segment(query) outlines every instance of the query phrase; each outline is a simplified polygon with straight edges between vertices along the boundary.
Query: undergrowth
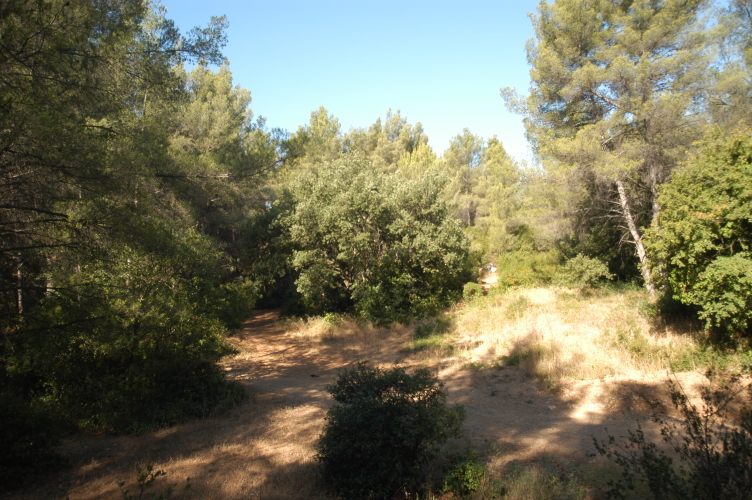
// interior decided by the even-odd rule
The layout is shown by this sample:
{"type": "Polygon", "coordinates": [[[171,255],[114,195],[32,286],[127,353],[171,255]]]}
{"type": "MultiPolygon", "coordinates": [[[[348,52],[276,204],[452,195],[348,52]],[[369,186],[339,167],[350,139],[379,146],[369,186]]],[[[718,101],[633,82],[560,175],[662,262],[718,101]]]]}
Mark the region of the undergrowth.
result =
{"type": "Polygon", "coordinates": [[[645,483],[655,499],[687,499],[708,500],[721,498],[744,500],[752,497],[752,383],[738,375],[710,377],[710,383],[701,390],[699,404],[693,401],[677,382],[669,381],[672,404],[681,416],[678,420],[656,411],[651,419],[659,426],[663,447],[650,440],[639,425],[635,431],[630,431],[626,444],[619,444],[613,435],[605,442],[594,440],[597,451],[622,467],[622,478],[611,482],[610,498],[623,499],[627,491],[634,491],[640,482],[645,483]]]}
{"type": "Polygon", "coordinates": [[[580,481],[572,476],[562,474],[556,467],[546,463],[524,464],[514,461],[495,474],[485,474],[477,490],[469,497],[478,500],[494,500],[498,499],[509,500],[583,500],[586,496],[586,488],[580,481]]]}

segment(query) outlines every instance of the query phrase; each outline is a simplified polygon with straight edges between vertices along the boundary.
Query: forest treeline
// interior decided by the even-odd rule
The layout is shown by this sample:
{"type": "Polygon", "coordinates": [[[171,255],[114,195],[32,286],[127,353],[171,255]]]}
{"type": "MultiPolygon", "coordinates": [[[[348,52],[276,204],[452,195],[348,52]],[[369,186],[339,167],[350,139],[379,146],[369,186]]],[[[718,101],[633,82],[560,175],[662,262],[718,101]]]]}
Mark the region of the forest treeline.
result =
{"type": "Polygon", "coordinates": [[[228,63],[222,56],[227,20],[221,16],[182,35],[159,5],[141,0],[80,1],[21,0],[0,3],[0,328],[2,332],[0,406],[3,482],[10,485],[28,463],[45,466],[45,451],[67,430],[133,432],[208,414],[243,398],[243,390],[225,380],[216,362],[232,350],[225,337],[258,307],[280,307],[288,315],[351,313],[380,325],[434,315],[462,296],[463,285],[476,280],[483,264],[497,265],[502,286],[551,282],[564,262],[603,263],[617,280],[639,282],[650,295],[683,303],[726,339],[749,334],[752,311],[752,145],[749,129],[752,106],[752,1],[734,0],[721,8],[705,0],[544,0],[531,18],[536,33],[525,48],[531,68],[531,87],[526,98],[507,88],[500,91],[509,108],[523,115],[535,161],[529,164],[512,159],[497,138],[482,139],[464,128],[441,155],[433,150],[421,126],[390,110],[371,125],[346,131],[323,106],[295,131],[271,129],[251,112],[251,92],[234,85],[228,63]]]}

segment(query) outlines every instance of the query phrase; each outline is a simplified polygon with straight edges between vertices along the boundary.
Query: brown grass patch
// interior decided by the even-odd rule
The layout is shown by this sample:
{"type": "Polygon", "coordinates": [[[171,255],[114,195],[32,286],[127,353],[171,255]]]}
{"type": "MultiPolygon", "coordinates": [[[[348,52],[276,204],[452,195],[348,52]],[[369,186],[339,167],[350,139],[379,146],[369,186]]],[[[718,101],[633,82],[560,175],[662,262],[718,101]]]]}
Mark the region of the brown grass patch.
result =
{"type": "Polygon", "coordinates": [[[474,348],[464,350],[461,363],[492,363],[500,361],[509,365],[518,365],[530,374],[542,378],[551,388],[579,380],[610,379],[626,380],[664,378],[672,363],[697,347],[697,339],[685,333],[666,330],[657,331],[648,319],[643,316],[635,304],[643,292],[632,290],[614,293],[577,296],[569,291],[560,289],[521,289],[492,295],[457,313],[456,335],[474,348]]]}

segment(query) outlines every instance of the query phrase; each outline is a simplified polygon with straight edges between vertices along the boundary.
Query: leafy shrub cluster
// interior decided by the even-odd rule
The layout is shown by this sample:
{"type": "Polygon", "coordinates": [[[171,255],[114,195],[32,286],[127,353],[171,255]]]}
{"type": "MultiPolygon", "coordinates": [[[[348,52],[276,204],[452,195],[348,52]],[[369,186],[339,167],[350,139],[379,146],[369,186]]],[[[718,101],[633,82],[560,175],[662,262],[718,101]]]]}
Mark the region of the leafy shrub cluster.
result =
{"type": "Polygon", "coordinates": [[[3,111],[0,116],[3,146],[0,191],[0,328],[3,338],[0,361],[0,428],[9,430],[1,438],[0,483],[25,463],[35,468],[55,441],[54,422],[63,421],[67,429],[83,428],[103,432],[140,430],[203,415],[242,396],[239,386],[226,383],[215,362],[229,351],[223,335],[248,317],[258,290],[240,258],[240,233],[257,187],[249,178],[264,148],[263,133],[250,127],[249,92],[233,87],[227,67],[211,72],[206,64],[222,64],[225,19],[215,17],[207,28],[182,36],[157,3],[138,0],[111,2],[54,0],[41,2],[4,2],[0,19],[3,111]],[[182,62],[202,60],[190,74],[182,70],[182,62]]]}
{"type": "Polygon", "coordinates": [[[484,466],[477,457],[477,451],[470,449],[462,456],[457,457],[450,466],[449,471],[444,477],[443,490],[446,492],[451,492],[460,495],[466,495],[479,489],[486,471],[484,466]]]}
{"type": "Polygon", "coordinates": [[[673,174],[671,182],[661,186],[659,201],[661,205],[660,215],[646,235],[646,246],[655,258],[654,275],[665,291],[685,304],[699,306],[701,319],[705,320],[707,327],[716,329],[728,336],[749,333],[752,316],[752,139],[747,129],[730,135],[723,135],[718,131],[703,143],[696,157],[682,169],[673,174]]]}
{"type": "Polygon", "coordinates": [[[672,404],[683,416],[679,426],[668,416],[653,414],[653,420],[659,425],[663,440],[675,453],[680,463],[676,467],[674,459],[647,438],[641,428],[629,433],[629,438],[625,446],[616,445],[614,436],[610,436],[608,442],[595,441],[596,449],[622,467],[622,479],[611,482],[613,498],[624,498],[627,491],[635,489],[638,480],[645,481],[655,499],[687,499],[708,500],[721,498],[742,500],[752,498],[752,408],[749,403],[752,392],[752,384],[743,384],[738,376],[731,376],[728,380],[702,390],[700,408],[692,402],[677,383],[670,382],[672,404]],[[742,399],[741,409],[733,407],[742,399]],[[738,416],[730,421],[734,411],[738,416]]]}
{"type": "Polygon", "coordinates": [[[458,222],[451,217],[441,195],[446,180],[429,172],[415,181],[378,172],[366,158],[357,154],[345,154],[339,160],[321,165],[317,172],[302,176],[292,186],[290,196],[279,201],[278,205],[287,205],[277,223],[284,229],[279,246],[291,250],[291,265],[297,275],[295,285],[304,310],[310,314],[352,310],[376,324],[405,323],[412,318],[435,314],[459,296],[463,286],[472,276],[468,266],[468,243],[458,222]]]}
{"type": "Polygon", "coordinates": [[[525,286],[550,283],[559,268],[560,254],[555,251],[537,251],[531,250],[517,250],[500,256],[497,261],[498,283],[500,287],[525,286]]]}
{"type": "Polygon", "coordinates": [[[115,245],[91,251],[87,264],[78,265],[72,257],[67,265],[76,269],[66,269],[64,252],[59,253],[60,264],[49,279],[59,286],[40,300],[33,314],[27,314],[23,348],[6,352],[4,377],[8,385],[25,394],[33,393],[39,401],[76,426],[94,431],[129,432],[168,425],[193,417],[205,416],[221,405],[238,401],[244,395],[240,386],[226,382],[216,362],[231,351],[224,337],[228,326],[236,326],[248,313],[256,291],[242,283],[224,283],[219,253],[209,239],[191,230],[168,230],[166,221],[135,221],[120,225],[140,237],[127,247],[115,245]],[[65,325],[52,331],[40,328],[44,322],[65,325]]]}
{"type": "Polygon", "coordinates": [[[426,482],[426,466],[434,457],[438,447],[450,437],[458,434],[464,415],[463,407],[446,405],[446,395],[437,379],[426,370],[417,370],[412,376],[400,368],[385,370],[360,364],[355,368],[343,371],[334,383],[327,388],[337,403],[328,411],[327,422],[319,443],[317,458],[323,465],[325,477],[341,497],[352,499],[389,499],[402,490],[409,492],[419,490],[426,482]]]}
{"type": "Polygon", "coordinates": [[[611,279],[612,277],[606,264],[595,258],[591,258],[579,253],[577,256],[567,261],[555,277],[557,282],[563,285],[581,289],[594,286],[600,281],[604,279],[611,279]]]}

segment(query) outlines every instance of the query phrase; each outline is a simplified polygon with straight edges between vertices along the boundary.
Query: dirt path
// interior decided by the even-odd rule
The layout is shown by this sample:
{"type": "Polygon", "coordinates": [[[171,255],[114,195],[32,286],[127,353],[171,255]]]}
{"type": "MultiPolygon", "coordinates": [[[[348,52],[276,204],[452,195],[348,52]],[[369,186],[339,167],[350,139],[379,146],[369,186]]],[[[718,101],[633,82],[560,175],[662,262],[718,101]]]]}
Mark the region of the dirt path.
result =
{"type": "Polygon", "coordinates": [[[150,462],[169,474],[155,485],[179,484],[189,475],[193,487],[179,498],[212,499],[266,499],[329,498],[319,480],[314,447],[325,421],[324,417],[332,402],[325,389],[340,369],[362,360],[384,366],[400,363],[407,366],[425,366],[437,373],[448,389],[450,403],[464,405],[467,417],[462,445],[470,441],[484,456],[492,458],[490,468],[498,467],[511,460],[555,462],[558,470],[586,477],[600,475],[604,465],[594,454],[592,435],[603,437],[606,423],[613,434],[622,435],[634,425],[636,415],[615,403],[602,400],[592,383],[575,398],[558,396],[544,389],[516,368],[473,370],[455,364],[435,365],[419,357],[409,358],[401,347],[410,337],[410,329],[384,330],[374,342],[310,341],[282,328],[278,322],[278,311],[261,311],[230,339],[240,352],[222,363],[229,378],[243,383],[252,395],[249,400],[226,415],[193,422],[141,436],[79,436],[65,443],[60,449],[75,465],[73,471],[54,477],[50,483],[14,493],[6,498],[112,499],[121,497],[114,482],[124,479],[134,493],[134,467],[150,462]]]}
{"type": "MultiPolygon", "coordinates": [[[[541,388],[541,384],[515,368],[476,370],[460,368],[456,365],[444,368],[429,365],[429,369],[438,374],[448,391],[450,404],[463,404],[467,417],[464,428],[465,438],[480,450],[497,455],[492,466],[499,467],[512,460],[528,461],[543,460],[554,461],[560,470],[586,475],[598,475],[606,464],[595,453],[593,438],[606,439],[606,425],[612,434],[624,436],[628,428],[634,428],[637,416],[645,420],[644,413],[627,410],[621,400],[604,400],[599,381],[580,384],[577,397],[563,397],[541,388]]],[[[236,344],[243,353],[227,364],[229,376],[245,381],[251,390],[260,395],[278,398],[278,404],[290,407],[289,418],[299,414],[309,422],[323,423],[323,415],[332,402],[324,387],[334,379],[340,367],[349,366],[360,360],[387,366],[393,364],[426,366],[425,361],[406,359],[399,346],[407,339],[398,334],[369,349],[345,348],[338,344],[302,342],[276,326],[276,311],[264,311],[246,325],[236,344]]]]}

